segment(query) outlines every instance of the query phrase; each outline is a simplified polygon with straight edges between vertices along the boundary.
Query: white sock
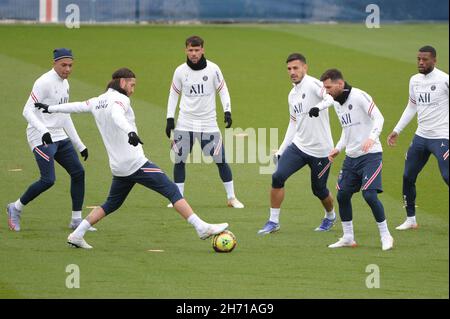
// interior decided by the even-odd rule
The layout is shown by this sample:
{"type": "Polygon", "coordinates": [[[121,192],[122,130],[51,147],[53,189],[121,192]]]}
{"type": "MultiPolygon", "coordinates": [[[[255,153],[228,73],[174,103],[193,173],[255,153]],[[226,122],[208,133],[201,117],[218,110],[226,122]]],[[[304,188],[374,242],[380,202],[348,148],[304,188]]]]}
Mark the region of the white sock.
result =
{"type": "Polygon", "coordinates": [[[80,211],[72,211],[72,219],[81,219],[82,215],[81,217],[82,212],[80,211]]]}
{"type": "Polygon", "coordinates": [[[380,235],[380,237],[389,236],[390,236],[390,233],[388,229],[387,221],[385,219],[383,222],[377,223],[379,229],[380,235]]]}
{"type": "Polygon", "coordinates": [[[224,182],[223,184],[225,188],[227,195],[227,199],[231,199],[236,197],[234,191],[234,186],[233,181],[229,181],[231,182],[224,182]]]}
{"type": "Polygon", "coordinates": [[[326,218],[330,220],[334,220],[336,217],[336,213],[335,215],[334,207],[331,212],[327,212],[324,208],[325,214],[324,218],[326,218]]]}
{"type": "Polygon", "coordinates": [[[14,205],[17,210],[22,211],[22,209],[23,209],[25,205],[21,203],[20,199],[18,199],[15,203],[14,201],[14,205]]]}
{"type": "Polygon", "coordinates": [[[184,196],[184,183],[176,183],[177,186],[182,196],[184,196]]]}
{"type": "Polygon", "coordinates": [[[279,222],[280,208],[270,208],[270,216],[269,220],[273,222],[278,224],[279,222]]]}
{"type": "Polygon", "coordinates": [[[407,217],[407,221],[409,221],[411,223],[416,224],[417,223],[416,220],[416,216],[411,216],[413,217],[407,217]]]}
{"type": "Polygon", "coordinates": [[[349,222],[342,222],[343,231],[344,233],[343,237],[347,239],[354,240],[353,225],[352,221],[347,221],[349,222]]]}
{"type": "Polygon", "coordinates": [[[73,231],[74,236],[79,237],[84,237],[84,236],[86,232],[91,226],[91,224],[85,219],[84,219],[77,228],[73,231]]]}
{"type": "Polygon", "coordinates": [[[192,225],[193,225],[195,229],[204,229],[207,225],[207,223],[205,222],[199,217],[194,213],[192,215],[188,217],[187,221],[192,225]]]}

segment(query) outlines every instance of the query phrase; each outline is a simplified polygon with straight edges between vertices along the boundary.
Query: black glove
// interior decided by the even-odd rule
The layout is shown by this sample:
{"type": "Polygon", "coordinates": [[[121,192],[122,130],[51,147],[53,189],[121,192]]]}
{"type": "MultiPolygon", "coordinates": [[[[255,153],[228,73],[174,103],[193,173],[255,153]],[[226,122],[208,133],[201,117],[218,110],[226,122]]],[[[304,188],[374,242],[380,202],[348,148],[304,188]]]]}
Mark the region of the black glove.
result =
{"type": "Polygon", "coordinates": [[[319,109],[318,107],[314,107],[310,109],[309,112],[309,117],[318,117],[319,115],[319,109]]]}
{"type": "Polygon", "coordinates": [[[171,131],[175,128],[174,118],[167,118],[166,131],[165,129],[167,137],[170,138],[171,131]]]}
{"type": "Polygon", "coordinates": [[[129,138],[128,143],[134,146],[136,146],[140,143],[141,144],[143,144],[139,137],[136,133],[137,132],[132,132],[128,133],[129,138]]]}
{"type": "Polygon", "coordinates": [[[49,132],[45,133],[42,137],[42,142],[44,145],[53,144],[53,142],[51,136],[49,132]]]}
{"type": "Polygon", "coordinates": [[[84,150],[80,152],[81,156],[85,159],[83,160],[86,161],[88,157],[88,150],[86,147],[84,150]]]}
{"type": "Polygon", "coordinates": [[[44,113],[49,113],[50,115],[50,112],[48,110],[49,105],[41,103],[36,103],[34,104],[36,108],[41,109],[42,109],[43,114],[44,113]]]}
{"type": "Polygon", "coordinates": [[[232,123],[231,112],[228,111],[224,113],[224,123],[226,123],[226,128],[230,128],[232,123]]]}

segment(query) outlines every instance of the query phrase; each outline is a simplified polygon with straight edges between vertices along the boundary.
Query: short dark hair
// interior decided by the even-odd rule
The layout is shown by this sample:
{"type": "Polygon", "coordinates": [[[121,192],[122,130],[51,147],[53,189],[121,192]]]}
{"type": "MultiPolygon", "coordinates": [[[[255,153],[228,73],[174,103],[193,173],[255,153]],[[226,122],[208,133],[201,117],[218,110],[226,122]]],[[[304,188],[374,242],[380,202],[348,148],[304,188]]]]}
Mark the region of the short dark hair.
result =
{"type": "Polygon", "coordinates": [[[286,60],[286,63],[288,63],[295,60],[299,60],[305,64],[306,64],[306,60],[305,56],[299,53],[293,53],[289,55],[286,60]]]}
{"type": "Polygon", "coordinates": [[[136,78],[135,74],[129,69],[127,68],[121,68],[117,70],[112,74],[112,79],[129,78],[136,78]]]}
{"type": "Polygon", "coordinates": [[[436,57],[436,51],[434,47],[427,45],[422,47],[419,50],[419,52],[427,52],[431,53],[432,57],[436,57]]]}
{"type": "Polygon", "coordinates": [[[189,45],[193,47],[197,47],[198,46],[203,47],[204,43],[204,41],[201,37],[197,36],[192,36],[188,38],[187,38],[185,42],[185,46],[188,47],[189,45]]]}
{"type": "Polygon", "coordinates": [[[340,80],[338,79],[344,80],[343,74],[337,69],[329,69],[325,71],[320,78],[320,81],[325,81],[329,79],[332,81],[340,80]]]}

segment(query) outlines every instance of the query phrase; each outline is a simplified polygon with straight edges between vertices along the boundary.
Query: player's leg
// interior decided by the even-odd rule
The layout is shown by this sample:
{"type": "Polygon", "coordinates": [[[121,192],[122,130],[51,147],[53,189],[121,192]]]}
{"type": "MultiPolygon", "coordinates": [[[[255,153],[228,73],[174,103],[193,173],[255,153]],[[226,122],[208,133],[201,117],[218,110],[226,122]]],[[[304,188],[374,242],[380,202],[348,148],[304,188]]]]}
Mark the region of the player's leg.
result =
{"type": "Polygon", "coordinates": [[[50,144],[48,145],[40,145],[33,150],[34,155],[40,172],[40,176],[39,180],[30,185],[21,197],[14,202],[8,204],[7,207],[9,229],[16,231],[20,231],[20,226],[21,212],[26,205],[55,184],[54,155],[57,149],[57,144],[50,144]]]}
{"type": "MultiPolygon", "coordinates": [[[[70,140],[67,139],[62,141],[56,142],[58,145],[58,149],[55,155],[55,159],[67,172],[71,178],[71,188],[70,188],[72,203],[72,218],[68,228],[75,229],[82,222],[82,209],[85,191],[85,171],[73,146],[70,140]]],[[[91,231],[95,230],[93,227],[91,231]]]]}
{"type": "Polygon", "coordinates": [[[201,146],[203,153],[207,156],[211,156],[216,164],[218,168],[219,174],[224,186],[227,196],[227,206],[237,208],[244,208],[244,206],[236,197],[234,189],[234,186],[231,169],[229,165],[226,161],[225,152],[223,145],[222,137],[220,132],[203,132],[201,135],[201,146]]]}
{"type": "Polygon", "coordinates": [[[426,140],[423,138],[415,135],[411,144],[406,154],[403,178],[403,198],[405,203],[407,216],[406,221],[395,229],[400,230],[415,229],[419,226],[416,221],[416,212],[415,208],[416,192],[416,181],[419,174],[429,159],[431,153],[426,148],[426,140]]]}
{"type": "Polygon", "coordinates": [[[448,187],[449,184],[449,139],[437,139],[435,140],[428,140],[428,148],[433,154],[436,157],[442,178],[448,187]]]}
{"type": "Polygon", "coordinates": [[[193,145],[194,141],[194,132],[183,131],[175,129],[174,132],[174,141],[172,141],[172,149],[175,155],[174,160],[175,160],[173,173],[174,175],[174,181],[179,189],[180,192],[183,196],[184,192],[184,186],[186,175],[185,167],[187,159],[192,150],[193,145]]]}
{"type": "Polygon", "coordinates": [[[173,205],[176,211],[196,229],[197,233],[201,239],[205,239],[224,230],[228,227],[228,223],[216,224],[210,224],[203,221],[199,216],[195,214],[190,206],[179,191],[177,187],[156,164],[147,162],[136,173],[131,176],[134,181],[159,193],[168,199],[173,205]]]}
{"type": "Polygon", "coordinates": [[[362,172],[361,176],[363,177],[362,186],[362,194],[366,202],[371,209],[378,227],[383,250],[388,250],[392,248],[394,241],[389,231],[382,202],[378,199],[378,193],[382,193],[382,153],[365,154],[362,164],[362,172]]]}
{"type": "Polygon", "coordinates": [[[306,165],[307,161],[306,157],[304,157],[302,152],[292,143],[284,152],[280,158],[276,170],[272,176],[272,186],[270,194],[271,205],[269,219],[266,223],[263,228],[258,231],[258,234],[263,235],[278,231],[280,228],[279,221],[279,217],[281,210],[281,205],[284,199],[285,193],[284,187],[287,179],[296,172],[306,165]]]}
{"type": "Polygon", "coordinates": [[[337,199],[339,207],[339,213],[343,230],[343,236],[335,243],[328,246],[329,248],[352,247],[356,247],[357,245],[354,239],[354,235],[352,219],[352,206],[351,199],[354,193],[358,191],[361,185],[359,176],[354,170],[354,165],[355,159],[346,156],[336,185],[337,191],[337,199]]]}
{"type": "Polygon", "coordinates": [[[101,219],[115,211],[122,205],[135,183],[127,177],[118,177],[114,176],[112,182],[107,200],[99,207],[94,208],[91,212],[78,226],[68,237],[67,241],[71,246],[79,248],[92,248],[84,239],[85,233],[95,224],[101,220],[101,219]]]}
{"type": "Polygon", "coordinates": [[[327,187],[327,182],[329,174],[331,167],[331,162],[326,158],[317,158],[309,156],[308,164],[311,170],[311,186],[313,194],[321,201],[323,208],[324,206],[325,215],[322,220],[320,225],[314,231],[327,231],[331,229],[335,223],[336,219],[336,216],[334,208],[333,198],[330,192],[327,187]]]}

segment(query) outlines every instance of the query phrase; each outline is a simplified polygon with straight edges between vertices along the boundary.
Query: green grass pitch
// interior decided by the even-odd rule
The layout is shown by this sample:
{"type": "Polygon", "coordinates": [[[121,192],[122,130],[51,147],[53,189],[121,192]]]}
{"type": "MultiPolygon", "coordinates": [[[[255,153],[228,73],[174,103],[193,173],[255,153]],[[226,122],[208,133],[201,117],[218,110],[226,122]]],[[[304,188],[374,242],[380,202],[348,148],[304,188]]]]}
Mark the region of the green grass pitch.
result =
{"type": "MultiPolygon", "coordinates": [[[[247,207],[242,210],[227,209],[225,194],[215,165],[188,164],[185,195],[197,213],[209,222],[228,222],[239,243],[231,254],[215,254],[209,240],[205,242],[198,239],[193,228],[171,209],[166,208],[167,201],[158,194],[137,185],[121,209],[98,224],[98,233],[87,233],[86,240],[95,247],[91,251],[70,249],[65,245],[70,217],[69,177],[58,165],[56,185],[27,206],[23,214],[22,232],[16,233],[8,231],[6,213],[0,216],[0,298],[449,298],[449,213],[448,188],[441,178],[434,158],[430,159],[418,180],[418,220],[421,227],[418,231],[400,232],[393,229],[405,219],[401,195],[404,154],[417,127],[413,121],[401,135],[397,148],[387,148],[385,141],[404,109],[407,99],[409,77],[416,72],[416,51],[425,44],[435,45],[438,53],[438,67],[448,73],[449,44],[448,24],[381,25],[381,29],[366,29],[363,24],[338,25],[218,25],[190,26],[83,26],[79,29],[67,29],[61,26],[0,26],[0,99],[1,129],[0,196],[2,205],[17,199],[38,176],[38,170],[27,143],[22,109],[35,79],[51,68],[51,52],[54,47],[71,47],[76,57],[74,71],[70,80],[72,102],[99,95],[103,90],[113,70],[126,65],[136,72],[138,84],[132,103],[146,154],[172,177],[172,165],[169,159],[169,143],[164,133],[168,91],[174,69],[184,61],[184,39],[196,33],[206,39],[206,57],[220,65],[231,93],[234,128],[278,128],[281,143],[288,122],[287,95],[291,87],[285,68],[285,58],[290,52],[299,51],[307,56],[310,75],[317,77],[327,68],[340,67],[350,84],[372,94],[385,118],[382,140],[384,148],[383,186],[385,191],[380,197],[385,207],[388,223],[395,240],[395,249],[382,253],[377,228],[371,213],[360,194],[354,195],[354,228],[359,248],[331,250],[325,247],[343,234],[340,224],[327,234],[313,232],[322,217],[323,210],[310,191],[308,169],[300,171],[287,182],[279,233],[260,238],[255,234],[268,218],[271,176],[259,174],[259,163],[231,164],[237,196],[247,207]],[[66,266],[77,264],[80,270],[80,289],[66,289],[66,266]],[[376,264],[380,271],[380,288],[368,289],[366,266],[376,264]]],[[[105,150],[92,117],[84,114],[72,116],[78,131],[90,152],[89,160],[83,163],[86,170],[86,186],[85,207],[102,204],[109,190],[111,176],[105,150]]],[[[343,159],[342,154],[332,168],[328,184],[334,195],[336,179],[343,159]]],[[[334,141],[339,138],[340,128],[333,110],[331,120],[334,141]]],[[[223,129],[223,116],[218,99],[218,122],[223,129]]],[[[91,210],[84,208],[83,217],[91,210]]]]}

